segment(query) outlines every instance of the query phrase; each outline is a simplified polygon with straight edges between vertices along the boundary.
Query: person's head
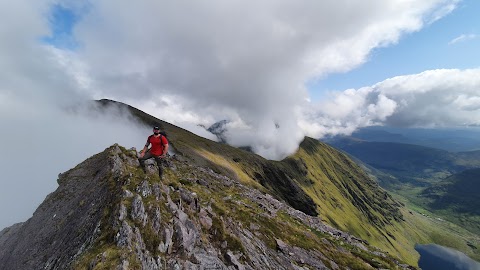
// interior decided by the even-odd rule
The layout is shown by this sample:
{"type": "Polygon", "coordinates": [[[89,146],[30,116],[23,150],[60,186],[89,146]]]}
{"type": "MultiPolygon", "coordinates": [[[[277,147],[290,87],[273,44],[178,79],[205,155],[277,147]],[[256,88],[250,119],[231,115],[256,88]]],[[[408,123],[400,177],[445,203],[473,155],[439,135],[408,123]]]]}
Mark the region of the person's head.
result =
{"type": "Polygon", "coordinates": [[[158,126],[154,126],[153,129],[154,134],[157,135],[160,133],[160,128],[158,126]]]}

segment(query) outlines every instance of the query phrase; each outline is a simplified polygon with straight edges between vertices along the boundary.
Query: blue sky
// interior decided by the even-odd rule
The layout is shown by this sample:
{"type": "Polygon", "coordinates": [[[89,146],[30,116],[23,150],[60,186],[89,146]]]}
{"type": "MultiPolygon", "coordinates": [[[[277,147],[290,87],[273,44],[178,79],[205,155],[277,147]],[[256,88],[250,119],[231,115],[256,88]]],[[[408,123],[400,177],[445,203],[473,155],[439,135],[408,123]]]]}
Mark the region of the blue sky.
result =
{"type": "Polygon", "coordinates": [[[345,73],[337,74],[332,74],[322,80],[312,81],[309,85],[310,94],[313,100],[323,97],[326,91],[337,91],[352,88],[357,89],[364,86],[369,86],[395,76],[414,74],[427,70],[438,69],[464,69],[480,67],[480,22],[478,18],[480,10],[480,1],[474,0],[465,0],[451,13],[416,32],[403,36],[398,43],[384,48],[378,48],[372,51],[366,63],[355,69],[345,73]],[[464,36],[466,37],[451,43],[457,38],[464,36]]]}
{"type": "Polygon", "coordinates": [[[51,8],[48,20],[51,31],[51,36],[42,37],[41,41],[54,46],[60,49],[75,50],[79,45],[75,39],[72,31],[75,25],[80,18],[78,13],[71,9],[65,7],[61,5],[53,5],[51,8]]]}

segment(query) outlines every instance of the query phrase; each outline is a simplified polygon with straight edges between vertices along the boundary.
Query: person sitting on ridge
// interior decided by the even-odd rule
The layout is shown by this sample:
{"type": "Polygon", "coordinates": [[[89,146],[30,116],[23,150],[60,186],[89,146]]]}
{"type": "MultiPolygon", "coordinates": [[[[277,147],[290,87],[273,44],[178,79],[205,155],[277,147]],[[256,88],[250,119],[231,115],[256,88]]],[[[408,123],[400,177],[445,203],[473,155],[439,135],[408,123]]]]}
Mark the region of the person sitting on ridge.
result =
{"type": "Polygon", "coordinates": [[[160,180],[162,180],[163,176],[163,171],[162,164],[163,160],[168,152],[168,141],[165,135],[162,135],[158,126],[153,127],[153,134],[149,136],[145,145],[138,159],[140,163],[142,169],[146,174],[145,161],[151,158],[154,158],[156,162],[158,167],[160,180]],[[151,143],[151,149],[148,148],[151,143]]]}

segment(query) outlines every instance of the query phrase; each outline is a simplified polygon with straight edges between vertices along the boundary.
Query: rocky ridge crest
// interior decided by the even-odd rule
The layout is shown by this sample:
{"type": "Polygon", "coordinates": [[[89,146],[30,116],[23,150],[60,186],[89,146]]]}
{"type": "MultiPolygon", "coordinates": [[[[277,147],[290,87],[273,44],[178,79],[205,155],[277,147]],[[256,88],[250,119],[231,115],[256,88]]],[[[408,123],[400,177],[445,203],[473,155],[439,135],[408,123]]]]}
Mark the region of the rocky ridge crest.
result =
{"type": "Polygon", "coordinates": [[[59,188],[48,196],[28,221],[5,229],[0,232],[0,269],[373,269],[406,269],[410,268],[358,238],[324,224],[319,218],[307,215],[270,195],[217,172],[208,167],[197,165],[184,156],[178,155],[169,158],[164,180],[160,181],[153,163],[145,175],[138,167],[137,152],[114,145],[59,176],[59,188]]]}

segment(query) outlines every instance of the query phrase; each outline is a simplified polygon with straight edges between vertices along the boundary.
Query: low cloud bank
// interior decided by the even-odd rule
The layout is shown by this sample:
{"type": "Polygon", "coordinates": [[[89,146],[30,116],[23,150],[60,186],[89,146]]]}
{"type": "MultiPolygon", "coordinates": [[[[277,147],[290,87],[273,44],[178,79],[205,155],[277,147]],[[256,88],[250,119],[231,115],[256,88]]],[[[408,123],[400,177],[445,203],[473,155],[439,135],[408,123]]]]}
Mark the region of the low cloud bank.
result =
{"type": "MultiPolygon", "coordinates": [[[[386,117],[392,112],[392,103],[385,95],[363,114],[363,119],[353,119],[343,124],[345,116],[340,113],[340,120],[334,118],[333,111],[304,110],[317,105],[307,104],[308,94],[305,83],[314,78],[321,78],[336,72],[346,72],[364,63],[372,49],[397,43],[401,36],[416,31],[448,14],[456,7],[458,0],[407,1],[403,0],[382,1],[374,0],[356,2],[348,1],[290,1],[284,0],[256,2],[214,0],[195,3],[180,1],[148,1],[122,2],[106,0],[92,2],[76,23],[72,34],[82,48],[66,56],[73,64],[65,68],[82,81],[86,91],[99,98],[107,97],[137,106],[165,120],[181,126],[206,125],[225,119],[230,120],[228,142],[234,145],[251,145],[254,151],[269,159],[281,159],[295,150],[305,134],[318,135],[334,131],[342,132],[386,117]],[[312,126],[326,124],[326,128],[312,126]]],[[[77,9],[65,2],[66,7],[77,9]]]]}
{"type": "MultiPolygon", "coordinates": [[[[2,215],[0,222],[0,229],[19,221],[26,221],[48,193],[52,192],[57,186],[56,180],[59,173],[66,171],[90,156],[102,151],[106,148],[115,143],[128,147],[134,147],[141,148],[151,131],[150,127],[141,126],[129,119],[129,114],[113,107],[106,110],[95,108],[90,100],[89,105],[77,105],[75,110],[67,110],[45,104],[29,105],[27,110],[32,114],[5,118],[3,112],[0,117],[2,124],[2,140],[0,140],[0,147],[4,154],[0,156],[0,163],[2,167],[2,176],[0,180],[0,185],[4,188],[0,189],[0,211],[2,215]]],[[[8,113],[25,111],[24,106],[10,105],[8,113]]]]}
{"type": "Polygon", "coordinates": [[[455,69],[441,69],[439,70],[431,70],[416,74],[394,77],[378,83],[372,86],[336,92],[332,92],[330,96],[317,104],[311,104],[304,112],[305,118],[301,119],[301,126],[307,136],[322,137],[326,135],[350,134],[358,128],[375,125],[385,125],[397,127],[419,127],[432,128],[476,126],[480,125],[480,69],[459,70],[455,69]]]}

